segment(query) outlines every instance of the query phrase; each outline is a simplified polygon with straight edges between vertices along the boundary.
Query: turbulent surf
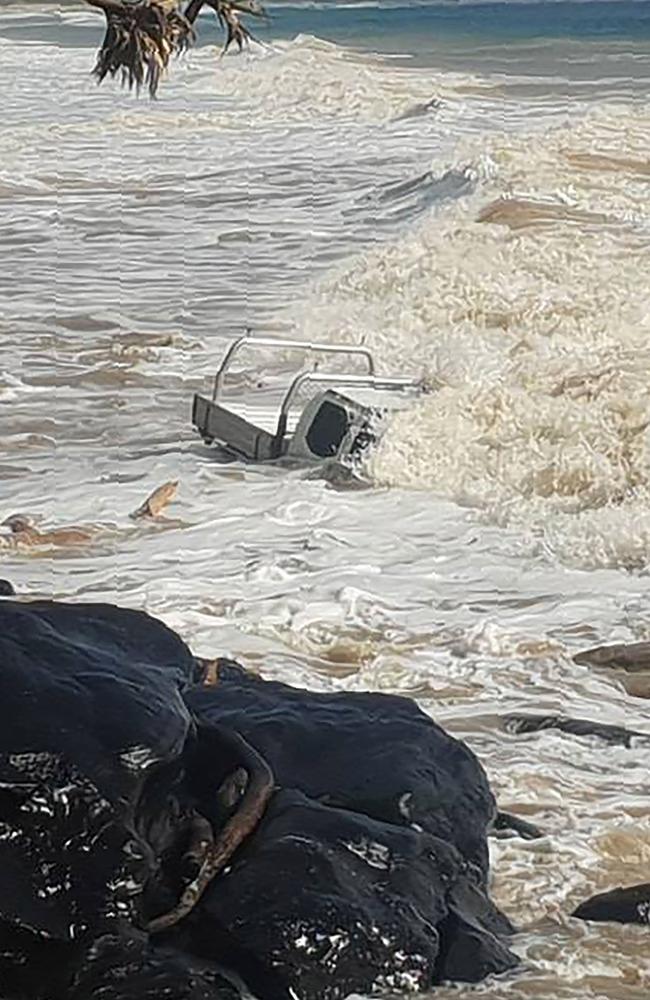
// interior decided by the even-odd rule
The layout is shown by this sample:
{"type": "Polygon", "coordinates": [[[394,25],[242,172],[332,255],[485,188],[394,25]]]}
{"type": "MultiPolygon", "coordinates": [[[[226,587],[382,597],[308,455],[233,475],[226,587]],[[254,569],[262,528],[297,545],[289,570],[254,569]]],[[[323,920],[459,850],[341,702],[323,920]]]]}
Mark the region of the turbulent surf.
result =
{"type": "MultiPolygon", "coordinates": [[[[516,974],[471,990],[438,988],[436,997],[646,1000],[649,977],[640,960],[648,929],[567,920],[587,896],[646,881],[650,841],[644,759],[635,743],[617,745],[568,729],[510,733],[502,720],[510,715],[587,720],[648,735],[647,681],[572,660],[585,647],[648,640],[650,537],[649,285],[650,263],[650,85],[647,71],[648,3],[280,3],[268,5],[271,20],[253,26],[260,43],[226,52],[213,11],[198,16],[195,46],[173,61],[154,102],[92,77],[104,19],[74,0],[59,4],[10,2],[0,8],[0,481],[0,520],[27,511],[38,534],[63,525],[102,525],[89,546],[16,546],[6,525],[0,573],[20,594],[111,602],[151,612],[180,633],[199,656],[231,655],[270,678],[324,691],[365,690],[405,693],[472,748],[487,770],[500,805],[540,827],[547,836],[493,840],[494,897],[521,929],[512,946],[523,961],[516,974]],[[218,462],[194,435],[189,419],[192,396],[208,390],[227,343],[247,327],[265,335],[366,344],[384,371],[425,377],[429,393],[395,417],[360,471],[362,489],[301,469],[218,462]],[[171,518],[123,523],[156,485],[179,482],[171,518]]],[[[289,354],[234,370],[228,389],[238,401],[274,405],[295,359],[289,354]]]]}

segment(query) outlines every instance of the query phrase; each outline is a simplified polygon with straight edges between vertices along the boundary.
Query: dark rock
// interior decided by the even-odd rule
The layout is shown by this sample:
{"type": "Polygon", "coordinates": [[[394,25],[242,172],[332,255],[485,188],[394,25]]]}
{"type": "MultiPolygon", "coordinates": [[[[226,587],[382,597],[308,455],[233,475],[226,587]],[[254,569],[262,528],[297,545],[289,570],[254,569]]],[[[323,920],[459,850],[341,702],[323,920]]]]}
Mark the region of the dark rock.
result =
{"type": "Polygon", "coordinates": [[[48,602],[20,603],[3,600],[0,604],[0,703],[3,715],[0,730],[0,920],[10,938],[17,935],[14,973],[17,985],[58,946],[57,975],[65,976],[67,964],[76,962],[78,946],[115,921],[139,922],[143,890],[159,870],[159,859],[183,814],[171,794],[181,774],[181,755],[192,726],[180,692],[195,668],[189,651],[174,634],[145,615],[101,605],[67,605],[48,602]],[[153,782],[157,794],[148,794],[153,782]]]}
{"type": "Polygon", "coordinates": [[[232,990],[219,974],[219,964],[237,971],[266,1000],[338,1000],[354,989],[427,987],[445,978],[472,980],[511,967],[516,961],[500,939],[512,929],[487,898],[487,830],[496,809],[485,775],[474,755],[406,699],[373,694],[316,694],[253,678],[235,664],[222,662],[216,687],[195,687],[206,668],[174,633],[145,614],[107,606],[2,600],[0,607],[0,986],[3,1000],[142,1000],[168,996],[176,1000],[231,1000],[232,990]],[[183,869],[198,826],[216,834],[238,814],[255,781],[252,765],[241,768],[242,736],[273,765],[279,787],[265,817],[187,917],[160,934],[146,934],[150,919],[172,911],[196,872],[183,869]]]}
{"type": "Polygon", "coordinates": [[[513,833],[523,839],[528,840],[540,839],[546,834],[538,827],[513,814],[499,810],[494,821],[492,829],[499,835],[507,835],[513,833]]]}
{"type": "Polygon", "coordinates": [[[596,736],[611,744],[618,744],[630,747],[633,741],[650,741],[650,733],[644,733],[616,726],[597,723],[589,720],[568,718],[563,716],[551,716],[531,715],[527,716],[511,715],[504,718],[504,726],[507,731],[513,733],[531,733],[549,729],[554,729],[577,736],[596,736]]]}
{"type": "Polygon", "coordinates": [[[182,955],[170,948],[152,947],[145,934],[127,930],[118,935],[106,935],[96,940],[84,956],[65,1000],[86,1000],[96,997],[106,1000],[161,1000],[166,997],[172,1000],[238,1000],[240,993],[211,966],[191,956],[182,955]]]}
{"type": "Polygon", "coordinates": [[[69,644],[91,653],[95,651],[106,661],[117,667],[119,677],[131,678],[161,671],[168,675],[167,680],[180,690],[195,682],[197,672],[196,660],[189,649],[176,633],[144,612],[102,603],[70,603],[38,600],[27,602],[8,602],[3,607],[3,614],[17,615],[19,620],[38,623],[38,631],[46,635],[46,625],[69,644]]]}
{"type": "Polygon", "coordinates": [[[15,594],[15,590],[13,586],[10,581],[4,579],[0,579],[0,597],[11,596],[15,594]]]}
{"type": "Polygon", "coordinates": [[[448,981],[477,983],[489,975],[504,972],[515,967],[518,963],[516,956],[507,949],[500,937],[504,934],[503,917],[499,914],[495,914],[491,904],[484,895],[480,899],[477,888],[468,879],[460,878],[449,897],[449,915],[441,928],[441,950],[438,962],[436,982],[448,981]]]}
{"type": "Polygon", "coordinates": [[[596,895],[578,906],[571,916],[587,921],[629,923],[650,925],[650,883],[623,888],[619,887],[611,891],[596,895]]]}
{"type": "Polygon", "coordinates": [[[574,662],[610,670],[629,695],[634,697],[646,699],[650,698],[650,642],[635,643],[596,647],[582,652],[573,657],[574,662]]]}
{"type": "Polygon", "coordinates": [[[47,602],[22,603],[7,601],[0,603],[0,691],[4,716],[0,736],[0,754],[14,779],[29,784],[31,778],[39,783],[53,778],[50,768],[81,765],[85,776],[105,799],[132,817],[134,806],[152,772],[179,757],[191,728],[190,717],[181,693],[191,680],[196,665],[189,651],[175,634],[143,613],[99,605],[70,605],[47,602]],[[42,763],[45,756],[52,764],[42,763]]]}
{"type": "Polygon", "coordinates": [[[187,703],[198,720],[211,721],[236,729],[268,761],[281,787],[298,789],[314,800],[401,826],[415,826],[454,845],[468,862],[476,866],[483,881],[487,877],[488,865],[486,831],[497,809],[483,769],[468,747],[445,732],[410,699],[374,693],[324,693],[301,690],[276,682],[264,681],[227,661],[221,661],[218,686],[188,691],[187,703]]]}
{"type": "Polygon", "coordinates": [[[576,664],[584,664],[623,670],[628,672],[641,671],[650,671],[650,641],[625,644],[618,644],[596,647],[576,654],[573,659],[576,664]]]}
{"type": "Polygon", "coordinates": [[[74,943],[47,938],[43,934],[0,920],[0,997],[4,1000],[67,1000],[67,989],[74,966],[79,958],[79,950],[74,943]]]}
{"type": "Polygon", "coordinates": [[[498,938],[510,927],[475,883],[470,866],[452,846],[430,835],[310,801],[298,791],[280,791],[276,795],[261,826],[240,852],[229,870],[209,889],[200,912],[187,931],[192,949],[211,958],[217,952],[228,955],[251,989],[266,1000],[341,1000],[352,993],[379,990],[409,991],[423,989],[448,978],[474,982],[490,973],[510,969],[517,961],[498,938]]]}

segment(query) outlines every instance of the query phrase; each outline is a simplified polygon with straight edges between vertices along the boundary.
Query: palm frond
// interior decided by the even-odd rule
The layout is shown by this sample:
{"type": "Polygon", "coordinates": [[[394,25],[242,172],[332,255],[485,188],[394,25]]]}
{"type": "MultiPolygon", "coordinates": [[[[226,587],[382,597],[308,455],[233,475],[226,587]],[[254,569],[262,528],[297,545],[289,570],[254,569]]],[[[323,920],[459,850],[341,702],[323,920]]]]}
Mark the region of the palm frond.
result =
{"type": "Polygon", "coordinates": [[[192,43],[195,37],[192,25],[174,4],[159,0],[86,0],[93,6],[101,8],[105,13],[107,22],[106,31],[93,73],[100,83],[108,76],[120,78],[123,85],[138,91],[146,85],[151,96],[155,96],[162,75],[168,67],[171,55],[180,53],[192,43]]]}
{"type": "Polygon", "coordinates": [[[242,23],[241,16],[266,17],[266,11],[258,0],[191,0],[182,13],[177,0],[85,0],[92,6],[102,10],[106,18],[106,31],[93,72],[99,83],[107,77],[118,77],[124,85],[139,92],[146,85],[151,96],[155,96],[162,76],[167,69],[172,55],[180,53],[190,46],[195,39],[193,24],[204,4],[213,9],[226,36],[223,55],[234,41],[240,49],[254,37],[242,23]]]}

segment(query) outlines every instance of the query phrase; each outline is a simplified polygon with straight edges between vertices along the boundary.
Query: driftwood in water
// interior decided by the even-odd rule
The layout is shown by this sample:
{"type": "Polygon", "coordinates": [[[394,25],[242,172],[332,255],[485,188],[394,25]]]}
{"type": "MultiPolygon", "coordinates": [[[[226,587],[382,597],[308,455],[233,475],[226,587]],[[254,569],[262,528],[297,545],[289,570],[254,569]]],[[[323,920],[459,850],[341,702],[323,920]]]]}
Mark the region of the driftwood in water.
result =
{"type": "Polygon", "coordinates": [[[131,519],[136,520],[144,518],[156,518],[164,511],[176,494],[178,486],[178,480],[165,482],[154,490],[137,509],[130,514],[131,519]]]}
{"type": "MultiPolygon", "coordinates": [[[[0,522],[0,528],[7,528],[10,533],[8,537],[0,535],[0,546],[12,548],[63,548],[86,545],[99,537],[106,528],[99,524],[70,525],[46,529],[42,531],[36,526],[34,518],[27,514],[17,513],[11,515],[0,522]]],[[[129,515],[132,520],[149,522],[166,520],[161,516],[175,496],[179,481],[168,481],[155,489],[136,510],[129,515]]],[[[0,596],[13,593],[13,591],[3,591],[0,580],[0,596]]]]}
{"type": "Polygon", "coordinates": [[[241,14],[259,17],[266,16],[263,7],[255,0],[191,0],[183,12],[176,0],[85,0],[88,4],[103,11],[106,18],[106,31],[93,73],[100,83],[108,76],[118,76],[123,84],[137,91],[146,85],[152,98],[156,94],[161,77],[168,67],[172,55],[180,54],[196,40],[193,25],[204,5],[214,11],[226,37],[222,55],[234,41],[240,49],[254,36],[241,22],[241,14]]]}
{"type": "Polygon", "coordinates": [[[143,85],[147,85],[151,96],[155,96],[162,73],[167,69],[171,55],[183,51],[193,40],[194,35],[191,23],[175,6],[161,2],[123,2],[119,0],[85,0],[91,5],[104,11],[107,23],[106,31],[94,71],[99,83],[108,75],[121,77],[121,81],[131,89],[139,90],[143,85]]]}

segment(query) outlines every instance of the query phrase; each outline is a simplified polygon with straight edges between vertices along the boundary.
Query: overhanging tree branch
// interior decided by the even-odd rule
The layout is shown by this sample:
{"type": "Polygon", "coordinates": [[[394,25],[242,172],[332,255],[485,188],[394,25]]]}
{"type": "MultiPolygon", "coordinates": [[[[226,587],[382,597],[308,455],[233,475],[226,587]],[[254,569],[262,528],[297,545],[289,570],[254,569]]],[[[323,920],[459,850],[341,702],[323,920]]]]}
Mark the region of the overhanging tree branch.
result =
{"type": "Polygon", "coordinates": [[[204,5],[215,11],[218,20],[226,35],[222,56],[234,41],[240,50],[254,37],[241,21],[241,16],[266,17],[266,12],[258,0],[190,0],[183,13],[177,0],[85,0],[89,5],[102,10],[106,18],[106,31],[93,73],[100,83],[108,76],[118,76],[123,84],[138,91],[146,84],[152,97],[156,94],[161,77],[168,67],[171,56],[179,54],[190,46],[195,39],[194,23],[204,5]]]}

